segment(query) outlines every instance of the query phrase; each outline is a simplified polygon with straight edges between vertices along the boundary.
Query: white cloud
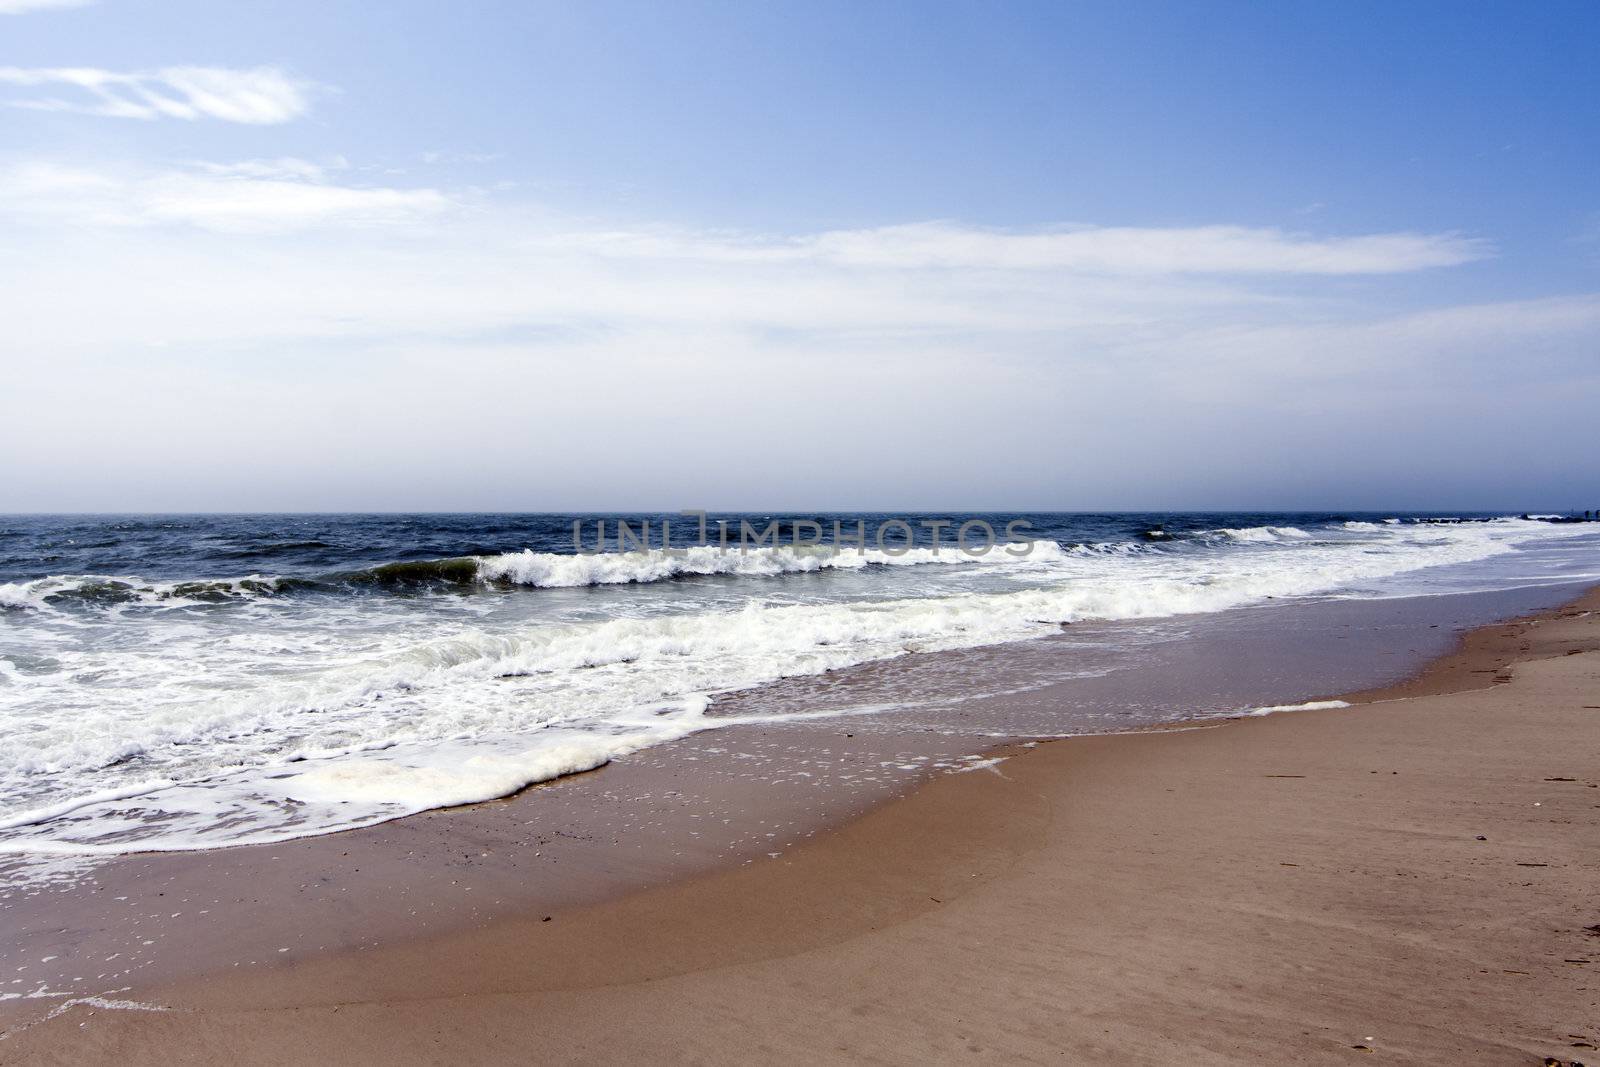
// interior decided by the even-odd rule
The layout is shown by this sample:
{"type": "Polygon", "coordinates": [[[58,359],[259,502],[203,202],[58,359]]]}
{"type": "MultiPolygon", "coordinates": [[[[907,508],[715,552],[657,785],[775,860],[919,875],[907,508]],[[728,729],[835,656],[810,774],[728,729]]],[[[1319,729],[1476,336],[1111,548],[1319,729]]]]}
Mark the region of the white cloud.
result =
{"type": "MultiPolygon", "coordinates": [[[[503,203],[491,208],[525,240],[537,243],[543,256],[573,256],[648,264],[695,263],[703,268],[875,273],[960,272],[975,282],[987,273],[1007,276],[1006,289],[1035,284],[1028,276],[1091,278],[1279,275],[1293,277],[1400,273],[1468,263],[1492,254],[1488,242],[1455,234],[1392,233],[1331,237],[1231,226],[1176,228],[1094,227],[1003,232],[942,221],[784,237],[662,227],[625,230],[566,226],[549,218],[530,226],[528,209],[503,203]]],[[[233,232],[273,230],[358,221],[399,223],[431,217],[452,205],[452,197],[436,189],[355,186],[332,181],[333,172],[349,169],[344,159],[326,165],[292,157],[227,163],[195,162],[180,168],[129,170],[25,164],[0,172],[1,212],[86,224],[182,224],[233,232]]]]}
{"type": "Polygon", "coordinates": [[[1448,271],[1432,287],[1388,285],[1386,276],[1483,254],[1484,246],[1451,236],[1392,234],[1343,238],[1234,227],[991,231],[945,223],[796,236],[760,236],[663,226],[616,228],[559,217],[507,195],[358,184],[363,170],[340,161],[280,158],[148,168],[24,164],[0,170],[0,312],[5,379],[22,398],[0,422],[0,454],[40,454],[7,484],[8,507],[543,507],[756,504],[1131,506],[1267,505],[1251,486],[1289,487],[1280,503],[1327,504],[1400,486],[1390,500],[1430,501],[1475,471],[1490,488],[1574,478],[1588,456],[1600,302],[1594,295],[1481,306],[1454,300],[1448,271]],[[60,434],[62,411],[95,411],[60,434]]]}
{"type": "Polygon", "coordinates": [[[265,125],[288,122],[309,111],[313,86],[272,67],[241,69],[198,67],[172,67],[151,71],[124,73],[94,68],[34,68],[0,67],[0,83],[27,88],[63,87],[81,91],[74,99],[55,96],[29,96],[8,101],[9,106],[40,110],[69,111],[102,116],[151,120],[166,117],[193,121],[202,117],[237,123],[265,125]]]}
{"type": "Polygon", "coordinates": [[[87,6],[95,0],[0,0],[0,15],[9,14],[18,14],[41,10],[73,8],[87,6]]]}
{"type": "Polygon", "coordinates": [[[1463,264],[1488,257],[1493,251],[1487,242],[1454,234],[1396,233],[1320,238],[1273,229],[1220,226],[1177,228],[1090,227],[1026,232],[985,230],[941,221],[879,228],[829,232],[782,241],[712,239],[669,232],[625,232],[600,235],[612,255],[712,257],[732,261],[815,260],[847,265],[904,269],[1058,270],[1115,274],[1265,274],[1322,275],[1387,274],[1463,264]]]}
{"type": "Polygon", "coordinates": [[[344,170],[349,166],[341,159],[329,164],[323,164],[292,157],[280,157],[272,159],[256,159],[227,163],[204,161],[193,161],[192,167],[207,174],[222,177],[236,177],[277,180],[282,179],[295,179],[313,181],[321,181],[326,179],[330,170],[344,170]]]}
{"type": "Polygon", "coordinates": [[[848,262],[1078,270],[1136,274],[1188,273],[1382,274],[1461,264],[1486,257],[1490,251],[1485,242],[1454,235],[1400,233],[1323,238],[1274,230],[1224,226],[1161,229],[1110,227],[1032,234],[999,233],[923,224],[851,233],[824,234],[813,241],[819,254],[848,262]]]}
{"type": "Polygon", "coordinates": [[[113,171],[34,163],[0,171],[0,210],[23,222],[112,227],[178,225],[234,234],[278,232],[330,225],[404,224],[448,210],[453,202],[438,190],[342,185],[328,181],[328,167],[305,160],[282,158],[226,164],[200,164],[157,171],[113,171]]]}
{"type": "MultiPolygon", "coordinates": [[[[528,205],[424,189],[346,185],[341,169],[294,158],[149,170],[89,168],[33,163],[0,170],[0,217],[9,214],[13,233],[40,236],[78,281],[107,295],[97,315],[53,328],[59,338],[80,330],[98,336],[143,336],[148,328],[145,296],[128,309],[134,321],[118,325],[115,292],[219,290],[214,297],[159,332],[173,342],[272,337],[480,336],[533,323],[617,333],[732,331],[789,338],[849,335],[855,343],[880,345],[949,334],[1141,333],[1161,321],[1196,318],[1275,301],[1226,280],[1192,277],[1149,278],[1044,269],[922,269],[794,254],[785,238],[734,242],[759,254],[731,256],[726,235],[676,230],[670,257],[640,246],[630,236],[549,216],[528,205]],[[236,243],[250,233],[281,236],[265,248],[236,243]]],[[[29,278],[44,276],[38,260],[29,278]]]]}
{"type": "Polygon", "coordinates": [[[1600,336],[1600,295],[1581,295],[1449,306],[1400,314],[1293,319],[1287,322],[1237,321],[1224,327],[1192,331],[1184,339],[1181,370],[1186,376],[1200,366],[1207,372],[1197,378],[1209,393],[1237,388],[1238,378],[1269,368],[1272,376],[1312,406],[1329,401],[1329,390],[1342,388],[1373,394],[1375,383],[1424,391],[1446,389],[1468,377],[1478,380],[1503,377],[1526,382],[1550,373],[1562,374],[1577,366],[1596,369],[1591,347],[1600,336]]]}

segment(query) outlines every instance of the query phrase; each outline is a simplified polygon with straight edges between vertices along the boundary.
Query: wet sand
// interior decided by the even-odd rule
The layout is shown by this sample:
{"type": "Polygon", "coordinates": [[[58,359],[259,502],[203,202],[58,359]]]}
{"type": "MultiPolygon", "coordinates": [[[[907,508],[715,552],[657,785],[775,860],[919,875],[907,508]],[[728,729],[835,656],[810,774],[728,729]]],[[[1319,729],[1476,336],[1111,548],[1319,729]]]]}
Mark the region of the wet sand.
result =
{"type": "MultiPolygon", "coordinates": [[[[1368,1055],[1402,1062],[1540,1062],[1545,1056],[1594,1061],[1600,1033],[1600,757],[1600,605],[1596,595],[1533,621],[1484,628],[1415,681],[1355,696],[1361,707],[1254,718],[1201,728],[1085,738],[1009,749],[993,768],[936,777],[901,799],[765,859],[588,905],[454,926],[436,935],[287,954],[281,963],[198,979],[141,982],[125,996],[157,1011],[92,1003],[57,1004],[54,1017],[17,1024],[0,1044],[3,1062],[305,1062],[478,1062],[660,1059],[707,1062],[846,1058],[904,1062],[966,1058],[1131,1062],[1342,1061],[1368,1055]]],[[[282,909],[294,898],[262,893],[282,909]]]]}
{"type": "Polygon", "coordinates": [[[124,999],[133,992],[198,976],[279,967],[309,957],[471,930],[528,914],[553,915],[733,866],[765,862],[937,777],[981,765],[994,747],[1064,734],[1117,732],[1221,715],[1261,704],[1293,703],[1407,678],[1477,625],[1564,603],[1576,592],[1560,587],[1413,599],[1293,601],[1210,615],[1126,623],[1076,624],[1057,638],[895,659],[722,696],[712,713],[756,718],[618,759],[600,771],[564,777],[496,802],[436,811],[364,829],[270,845],[84,859],[0,862],[0,1034],[78,998],[124,999]]]}

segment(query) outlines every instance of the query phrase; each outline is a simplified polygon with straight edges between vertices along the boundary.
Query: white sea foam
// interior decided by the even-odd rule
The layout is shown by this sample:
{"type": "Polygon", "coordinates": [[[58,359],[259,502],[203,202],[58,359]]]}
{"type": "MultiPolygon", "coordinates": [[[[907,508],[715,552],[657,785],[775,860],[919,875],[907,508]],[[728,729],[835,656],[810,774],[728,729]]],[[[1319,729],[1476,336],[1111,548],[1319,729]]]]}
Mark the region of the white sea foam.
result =
{"type": "Polygon", "coordinates": [[[684,576],[734,575],[741,576],[773,576],[833,569],[856,570],[877,566],[898,566],[978,564],[1003,565],[1031,559],[1036,562],[1061,556],[1061,547],[1052,541],[996,547],[983,552],[984,543],[975,536],[970,553],[953,544],[888,551],[850,547],[798,546],[731,548],[703,545],[668,551],[658,549],[623,553],[567,554],[526,551],[478,558],[478,573],[484,580],[547,588],[654,582],[684,576]]]}
{"type": "Polygon", "coordinates": [[[23,609],[42,607],[42,598],[39,594],[37,582],[22,582],[20,583],[0,583],[0,608],[23,609]]]}
{"type": "MultiPolygon", "coordinates": [[[[32,643],[0,652],[9,661],[0,698],[0,848],[36,854],[194,848],[322,833],[434,807],[487,799],[729,720],[704,714],[708,695],[913,653],[986,645],[1057,633],[1061,622],[1214,612],[1271,598],[1392,589],[1397,576],[1484,560],[1571,535],[1564,527],[1510,520],[1460,525],[1399,525],[1321,535],[1283,526],[1182,549],[1051,552],[972,566],[932,567],[867,559],[845,584],[689,583],[648,597],[607,586],[660,579],[686,558],[493,557],[506,574],[551,585],[552,593],[517,597],[378,597],[352,602],[285,599],[259,617],[234,608],[125,615],[29,613],[12,633],[32,643]]],[[[727,565],[759,569],[675,572],[763,576],[811,566],[808,556],[750,555],[727,565]]]]}
{"type": "Polygon", "coordinates": [[[1123,556],[1144,554],[1152,550],[1150,545],[1124,541],[1073,545],[1067,552],[1071,555],[1083,556],[1106,555],[1118,555],[1123,556]]]}
{"type": "Polygon", "coordinates": [[[68,598],[93,601],[109,607],[136,605],[173,608],[197,606],[230,600],[243,601],[279,592],[285,581],[279,577],[258,574],[234,578],[192,581],[152,581],[135,576],[119,575],[58,575],[27,581],[0,584],[0,609],[47,610],[59,599],[68,598]]]}
{"type": "Polygon", "coordinates": [[[599,767],[619,755],[657,739],[651,734],[628,737],[580,736],[518,752],[482,752],[454,761],[400,763],[390,760],[326,760],[290,776],[283,786],[284,795],[300,803],[394,805],[412,810],[467,804],[507,795],[531,784],[599,767]]]}
{"type": "Polygon", "coordinates": [[[1289,705],[1279,705],[1260,707],[1247,710],[1244,714],[1255,716],[1265,716],[1278,713],[1289,712],[1348,708],[1352,704],[1341,700],[1322,700],[1289,705]]]}
{"type": "Polygon", "coordinates": [[[0,818],[0,831],[52,821],[83,808],[111,803],[141,796],[176,784],[170,779],[161,778],[148,780],[82,795],[66,801],[37,808],[15,812],[0,818]]]}
{"type": "MultiPolygon", "coordinates": [[[[323,587],[383,580],[425,585],[431,577],[426,568],[435,567],[434,579],[447,584],[452,580],[451,564],[466,564],[481,582],[553,589],[605,585],[653,583],[682,577],[705,576],[770,577],[830,570],[939,565],[1013,566],[1045,563],[1064,554],[1054,541],[1016,542],[999,541],[991,547],[974,534],[966,551],[952,537],[940,546],[882,550],[849,546],[752,546],[747,548],[700,545],[680,549],[582,554],[531,551],[402,565],[417,568],[403,578],[395,578],[393,566],[323,578],[323,587]]],[[[135,606],[180,609],[228,601],[248,601],[279,595],[294,584],[283,577],[257,574],[242,577],[178,581],[153,581],[135,575],[54,575],[25,582],[0,583],[0,609],[47,610],[66,600],[95,603],[107,607],[135,606]]]]}
{"type": "Polygon", "coordinates": [[[1255,543],[1289,541],[1302,541],[1311,539],[1312,535],[1301,529],[1294,527],[1281,527],[1265,526],[1263,527],[1235,528],[1218,529],[1217,533],[1238,542],[1255,543]]]}

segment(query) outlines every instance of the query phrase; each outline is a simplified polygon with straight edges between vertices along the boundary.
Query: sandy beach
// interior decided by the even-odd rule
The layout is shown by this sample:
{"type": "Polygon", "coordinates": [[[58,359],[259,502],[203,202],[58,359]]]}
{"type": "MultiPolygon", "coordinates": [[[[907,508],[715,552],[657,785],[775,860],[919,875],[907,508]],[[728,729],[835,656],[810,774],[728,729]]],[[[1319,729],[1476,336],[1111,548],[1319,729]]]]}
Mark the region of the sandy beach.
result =
{"type": "Polygon", "coordinates": [[[132,991],[128,1004],[77,1002],[5,1035],[3,1062],[391,1062],[864,1060],[896,1063],[956,1059],[1141,1062],[1344,1061],[1541,1063],[1547,1056],[1583,1062],[1600,1042],[1600,834],[1600,594],[1571,607],[1471,633],[1461,648],[1402,686],[1349,696],[1351,708],[1276,714],[1214,725],[1014,747],[989,769],[946,776],[772,859],[551,916],[529,915],[439,937],[308,957],[282,966],[132,991]]]}
{"type": "Polygon", "coordinates": [[[1600,1067],[1600,483],[1594,458],[1600,379],[1600,2],[1414,4],[628,0],[237,4],[1,0],[0,383],[0,1066],[671,1064],[1463,1064],[1600,1067]]]}

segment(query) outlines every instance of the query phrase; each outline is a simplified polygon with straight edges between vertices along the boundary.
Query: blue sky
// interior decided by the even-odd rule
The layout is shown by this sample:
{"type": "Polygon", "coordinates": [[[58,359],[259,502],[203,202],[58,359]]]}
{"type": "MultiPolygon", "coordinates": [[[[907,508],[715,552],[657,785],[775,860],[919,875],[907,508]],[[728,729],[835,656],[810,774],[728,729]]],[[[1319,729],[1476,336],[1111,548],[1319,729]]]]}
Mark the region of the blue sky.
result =
{"type": "Polygon", "coordinates": [[[0,509],[1055,506],[1556,507],[1600,505],[1592,455],[1600,387],[1600,9],[1591,4],[245,4],[0,0],[0,311],[13,326],[0,341],[13,393],[0,448],[22,458],[0,509]]]}

